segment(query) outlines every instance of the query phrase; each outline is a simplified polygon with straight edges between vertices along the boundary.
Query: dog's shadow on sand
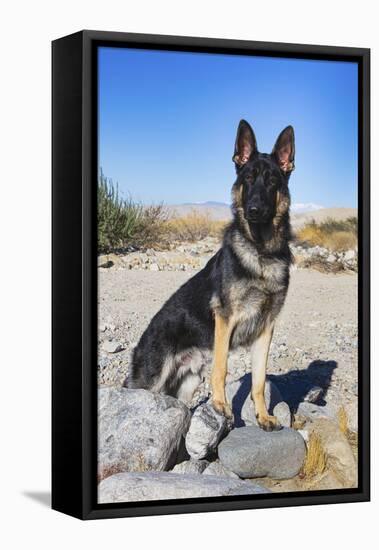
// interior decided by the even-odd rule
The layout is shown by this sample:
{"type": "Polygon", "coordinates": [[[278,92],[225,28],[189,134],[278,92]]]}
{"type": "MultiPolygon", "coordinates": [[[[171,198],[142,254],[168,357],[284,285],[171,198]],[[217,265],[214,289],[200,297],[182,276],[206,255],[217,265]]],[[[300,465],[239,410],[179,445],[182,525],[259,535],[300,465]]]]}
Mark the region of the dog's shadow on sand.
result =
{"type": "MultiPolygon", "coordinates": [[[[289,406],[292,412],[296,412],[299,405],[312,387],[317,386],[321,387],[323,391],[316,402],[319,405],[325,405],[324,396],[331,383],[332,376],[334,371],[338,366],[336,361],[332,360],[325,361],[321,360],[315,360],[310,363],[306,369],[290,371],[284,374],[276,375],[268,375],[267,379],[273,382],[278,389],[282,398],[289,406]]],[[[232,401],[232,406],[236,427],[240,427],[245,425],[244,421],[241,417],[242,408],[251,391],[251,374],[247,372],[240,380],[240,385],[232,401]]],[[[278,401],[275,396],[275,392],[272,392],[272,398],[268,408],[269,413],[272,414],[272,410],[278,401]]]]}

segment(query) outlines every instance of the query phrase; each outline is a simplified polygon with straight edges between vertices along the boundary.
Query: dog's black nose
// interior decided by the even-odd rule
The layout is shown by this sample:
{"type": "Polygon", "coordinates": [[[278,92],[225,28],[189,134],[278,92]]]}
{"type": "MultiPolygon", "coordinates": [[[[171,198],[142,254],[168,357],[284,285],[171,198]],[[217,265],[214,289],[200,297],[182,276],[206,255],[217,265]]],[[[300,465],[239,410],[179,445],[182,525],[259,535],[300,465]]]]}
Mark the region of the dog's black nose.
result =
{"type": "Polygon", "coordinates": [[[257,216],[259,212],[259,208],[257,206],[253,206],[249,208],[249,214],[252,216],[257,216]]]}

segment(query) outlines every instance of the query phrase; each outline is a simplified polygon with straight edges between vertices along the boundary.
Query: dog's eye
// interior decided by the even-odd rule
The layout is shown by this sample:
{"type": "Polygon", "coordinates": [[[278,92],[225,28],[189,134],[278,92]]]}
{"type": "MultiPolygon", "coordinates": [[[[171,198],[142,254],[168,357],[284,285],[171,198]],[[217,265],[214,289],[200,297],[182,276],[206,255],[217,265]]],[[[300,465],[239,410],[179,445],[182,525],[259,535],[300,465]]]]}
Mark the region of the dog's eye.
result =
{"type": "Polygon", "coordinates": [[[253,170],[253,172],[252,173],[254,178],[258,177],[258,176],[260,173],[260,169],[258,167],[254,167],[253,170]]]}

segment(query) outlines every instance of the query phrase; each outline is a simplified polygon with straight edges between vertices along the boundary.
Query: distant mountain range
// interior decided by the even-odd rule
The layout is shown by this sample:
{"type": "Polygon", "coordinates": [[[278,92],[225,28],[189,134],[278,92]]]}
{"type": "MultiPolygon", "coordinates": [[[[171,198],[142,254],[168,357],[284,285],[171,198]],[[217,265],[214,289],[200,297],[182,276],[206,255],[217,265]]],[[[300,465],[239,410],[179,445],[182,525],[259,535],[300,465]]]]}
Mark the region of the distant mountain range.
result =
{"type": "Polygon", "coordinates": [[[227,203],[215,201],[208,201],[204,202],[186,203],[184,203],[180,206],[198,207],[196,206],[204,207],[208,206],[211,207],[216,206],[229,207],[229,205],[227,203]]]}
{"type": "MultiPolygon", "coordinates": [[[[291,205],[291,222],[294,227],[299,227],[313,218],[317,221],[321,221],[329,217],[340,220],[357,215],[357,208],[351,208],[335,207],[327,208],[314,203],[295,203],[291,205]]],[[[230,204],[216,201],[208,201],[196,203],[185,203],[177,205],[172,205],[166,206],[173,216],[185,216],[193,210],[208,214],[213,220],[229,220],[231,216],[230,204]]]]}
{"type": "Polygon", "coordinates": [[[323,206],[313,203],[295,203],[291,205],[291,211],[294,213],[302,213],[316,211],[324,208],[323,206]]]}
{"type": "Polygon", "coordinates": [[[195,210],[201,213],[208,214],[212,219],[217,220],[227,220],[231,219],[231,214],[230,205],[222,202],[212,201],[205,201],[207,202],[191,203],[187,203],[175,205],[168,205],[167,208],[172,215],[180,217],[184,216],[195,210]]]}
{"type": "MultiPolygon", "coordinates": [[[[178,205],[173,205],[169,208],[202,208],[200,209],[217,207],[226,208],[231,208],[227,203],[215,201],[206,201],[204,202],[185,203],[178,205]]],[[[313,211],[318,210],[324,208],[324,206],[313,203],[296,203],[291,205],[292,212],[300,213],[313,211]]]]}

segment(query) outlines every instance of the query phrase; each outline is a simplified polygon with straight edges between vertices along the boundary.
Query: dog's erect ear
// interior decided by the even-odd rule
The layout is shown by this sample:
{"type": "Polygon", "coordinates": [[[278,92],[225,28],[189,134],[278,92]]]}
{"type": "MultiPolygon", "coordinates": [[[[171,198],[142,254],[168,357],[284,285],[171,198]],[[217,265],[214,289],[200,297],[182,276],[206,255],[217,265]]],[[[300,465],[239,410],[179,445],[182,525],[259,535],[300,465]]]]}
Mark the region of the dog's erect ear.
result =
{"type": "Polygon", "coordinates": [[[281,170],[285,173],[290,173],[294,169],[295,145],[294,131],[292,126],[287,126],[280,134],[273,149],[272,154],[279,166],[281,170]]]}
{"type": "Polygon", "coordinates": [[[251,127],[245,120],[241,120],[238,127],[233,158],[237,168],[243,166],[257,150],[257,145],[255,136],[253,131],[251,127]]]}

